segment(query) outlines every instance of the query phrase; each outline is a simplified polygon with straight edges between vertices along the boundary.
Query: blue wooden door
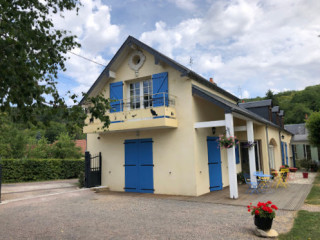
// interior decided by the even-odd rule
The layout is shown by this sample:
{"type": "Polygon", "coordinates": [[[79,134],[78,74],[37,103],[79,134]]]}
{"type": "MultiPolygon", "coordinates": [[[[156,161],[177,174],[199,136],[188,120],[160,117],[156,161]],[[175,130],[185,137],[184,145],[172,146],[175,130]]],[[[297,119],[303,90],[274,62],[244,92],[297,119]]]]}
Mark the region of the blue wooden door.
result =
{"type": "Polygon", "coordinates": [[[153,160],[152,143],[152,139],[136,139],[134,140],[125,140],[125,191],[130,192],[154,193],[153,184],[153,160]]]}
{"type": "Polygon", "coordinates": [[[219,144],[217,141],[218,137],[207,137],[208,157],[209,178],[210,182],[210,191],[222,190],[222,181],[221,162],[221,158],[219,144]]]}

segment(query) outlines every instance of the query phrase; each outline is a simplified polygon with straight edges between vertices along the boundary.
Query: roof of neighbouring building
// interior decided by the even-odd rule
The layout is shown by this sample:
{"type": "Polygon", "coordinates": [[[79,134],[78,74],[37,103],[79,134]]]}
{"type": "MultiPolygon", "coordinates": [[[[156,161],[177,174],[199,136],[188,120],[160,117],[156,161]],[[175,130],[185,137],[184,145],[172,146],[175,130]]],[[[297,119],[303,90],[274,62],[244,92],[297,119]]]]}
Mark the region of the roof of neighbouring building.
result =
{"type": "Polygon", "coordinates": [[[80,147],[81,148],[81,152],[84,154],[86,150],[86,140],[84,139],[82,140],[75,140],[75,143],[76,147],[80,147]]]}
{"type": "Polygon", "coordinates": [[[292,124],[284,125],[284,127],[285,129],[295,135],[294,136],[292,139],[292,142],[308,142],[308,132],[305,126],[305,123],[300,123],[302,124],[292,124]]]}
{"type": "Polygon", "coordinates": [[[270,106],[272,105],[272,101],[271,99],[267,99],[267,100],[254,101],[245,103],[239,103],[239,106],[245,108],[252,108],[259,107],[270,106]]]}
{"type": "Polygon", "coordinates": [[[279,114],[277,115],[281,116],[284,116],[284,110],[280,110],[279,114]]]}

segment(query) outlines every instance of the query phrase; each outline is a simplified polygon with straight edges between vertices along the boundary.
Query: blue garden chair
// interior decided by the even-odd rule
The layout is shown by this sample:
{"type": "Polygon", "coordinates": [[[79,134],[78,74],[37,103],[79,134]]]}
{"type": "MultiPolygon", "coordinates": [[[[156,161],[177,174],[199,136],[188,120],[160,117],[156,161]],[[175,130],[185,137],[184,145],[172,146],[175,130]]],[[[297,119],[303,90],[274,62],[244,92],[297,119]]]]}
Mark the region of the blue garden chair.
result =
{"type": "Polygon", "coordinates": [[[244,176],[245,181],[248,186],[248,188],[246,192],[247,193],[251,192],[250,193],[250,194],[255,193],[259,193],[258,187],[258,183],[256,182],[251,182],[250,175],[246,173],[243,174],[244,176]]]}

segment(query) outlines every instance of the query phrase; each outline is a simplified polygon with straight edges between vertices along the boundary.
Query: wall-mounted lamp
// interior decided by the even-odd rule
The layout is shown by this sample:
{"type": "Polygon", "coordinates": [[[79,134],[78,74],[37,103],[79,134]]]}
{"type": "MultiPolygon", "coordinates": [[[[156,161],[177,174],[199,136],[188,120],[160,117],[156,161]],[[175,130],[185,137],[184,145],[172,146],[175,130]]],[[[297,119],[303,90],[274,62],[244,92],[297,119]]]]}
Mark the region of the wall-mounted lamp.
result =
{"type": "Polygon", "coordinates": [[[283,135],[280,137],[283,139],[286,137],[283,135]]]}
{"type": "Polygon", "coordinates": [[[216,132],[216,128],[214,127],[212,127],[212,134],[214,135],[216,132]]]}

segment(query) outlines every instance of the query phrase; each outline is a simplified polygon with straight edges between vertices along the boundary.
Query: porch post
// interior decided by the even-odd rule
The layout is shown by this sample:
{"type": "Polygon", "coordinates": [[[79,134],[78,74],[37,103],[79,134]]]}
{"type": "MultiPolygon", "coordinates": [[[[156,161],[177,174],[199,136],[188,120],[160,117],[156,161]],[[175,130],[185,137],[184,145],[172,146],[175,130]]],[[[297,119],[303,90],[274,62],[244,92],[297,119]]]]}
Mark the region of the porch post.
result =
{"type": "MultiPolygon", "coordinates": [[[[256,183],[257,181],[255,176],[253,175],[256,170],[255,155],[255,148],[253,147],[249,147],[248,150],[249,160],[250,176],[251,182],[256,183]]],[[[249,120],[247,122],[247,140],[251,142],[254,142],[254,136],[253,125],[253,121],[249,120]]]]}
{"type": "MultiPolygon", "coordinates": [[[[237,174],[236,169],[235,150],[235,146],[232,147],[227,149],[228,164],[229,182],[230,194],[230,198],[233,199],[237,199],[238,197],[238,193],[237,174]]],[[[233,138],[234,134],[234,130],[233,117],[232,113],[225,113],[226,129],[226,135],[227,137],[232,136],[233,138]]]]}

